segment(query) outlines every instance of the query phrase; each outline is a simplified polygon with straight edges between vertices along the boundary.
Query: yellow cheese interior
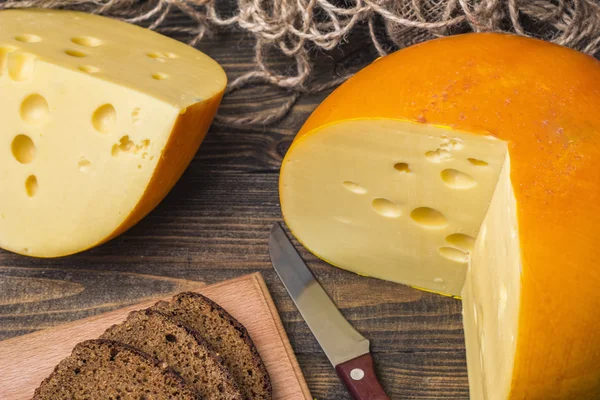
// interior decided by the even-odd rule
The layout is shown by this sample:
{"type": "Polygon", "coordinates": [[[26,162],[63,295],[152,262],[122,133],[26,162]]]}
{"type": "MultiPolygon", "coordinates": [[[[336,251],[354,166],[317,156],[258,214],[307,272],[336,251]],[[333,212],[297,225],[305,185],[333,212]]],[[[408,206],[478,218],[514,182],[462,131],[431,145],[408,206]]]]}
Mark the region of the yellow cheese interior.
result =
{"type": "Polygon", "coordinates": [[[84,13],[68,11],[22,10],[0,10],[0,67],[7,63],[6,53],[16,52],[8,70],[18,82],[28,81],[28,75],[34,72],[35,60],[41,60],[60,66],[69,71],[85,74],[129,88],[133,91],[146,93],[159,101],[163,101],[179,108],[184,108],[211,97],[223,89],[227,78],[216,62],[206,55],[183,43],[140,27],[115,20],[84,13]]]}
{"type": "Polygon", "coordinates": [[[27,85],[16,85],[4,75],[0,81],[0,118],[4,121],[0,141],[0,180],[4,192],[0,199],[0,244],[6,249],[25,254],[46,254],[57,249],[79,248],[85,242],[98,241],[107,236],[123,221],[142,195],[158,161],[178,112],[176,108],[141,93],[82,74],[72,73],[50,63],[36,62],[35,73],[27,85]],[[139,109],[139,120],[135,121],[135,109],[139,109]]]}
{"type": "Polygon", "coordinates": [[[505,143],[494,138],[454,132],[447,129],[390,120],[355,120],[327,126],[317,134],[305,136],[290,149],[282,168],[282,208],[289,227],[305,246],[328,262],[360,274],[376,277],[451,295],[459,296],[464,283],[468,256],[493,194],[507,151],[505,143]]]}
{"type": "Polygon", "coordinates": [[[178,117],[190,106],[217,95],[225,87],[226,77],[217,63],[191,47],[141,28],[92,15],[68,12],[22,11],[1,11],[0,18],[0,115],[2,122],[0,141],[0,247],[19,253],[37,256],[54,256],[68,254],[93,246],[108,236],[127,218],[143,195],[155,171],[178,117]]]}
{"type": "Polygon", "coordinates": [[[300,138],[290,149],[282,167],[281,190],[282,209],[288,226],[300,241],[317,256],[333,264],[354,272],[463,298],[465,330],[472,400],[507,399],[512,377],[518,325],[520,288],[520,258],[515,199],[510,181],[510,167],[506,143],[491,137],[458,132],[446,128],[391,120],[353,120],[330,125],[300,138]]]}

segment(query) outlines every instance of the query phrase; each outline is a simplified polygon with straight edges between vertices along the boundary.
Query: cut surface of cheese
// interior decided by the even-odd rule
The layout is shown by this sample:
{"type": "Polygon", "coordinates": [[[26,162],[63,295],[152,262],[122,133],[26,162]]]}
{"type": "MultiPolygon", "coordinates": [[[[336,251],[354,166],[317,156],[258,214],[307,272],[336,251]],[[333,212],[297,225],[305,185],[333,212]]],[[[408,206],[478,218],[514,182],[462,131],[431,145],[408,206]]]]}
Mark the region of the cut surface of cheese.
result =
{"type": "Polygon", "coordinates": [[[389,280],[459,297],[464,283],[468,257],[498,179],[506,155],[506,143],[490,136],[476,136],[435,127],[394,120],[350,120],[327,126],[305,146],[299,146],[286,158],[282,180],[286,197],[284,208],[291,229],[306,246],[327,261],[361,274],[389,280]],[[469,158],[480,157],[486,166],[473,165],[469,158]],[[335,163],[330,159],[335,153],[335,163]]]}
{"type": "Polygon", "coordinates": [[[0,139],[0,187],[3,194],[0,198],[0,247],[18,253],[42,257],[63,256],[81,251],[106,241],[132,226],[157,205],[173,186],[190,162],[203,139],[219,104],[226,84],[226,76],[218,64],[207,56],[189,46],[145,29],[107,18],[76,12],[31,10],[25,11],[9,10],[0,12],[0,112],[3,123],[0,139]]]}
{"type": "Polygon", "coordinates": [[[510,179],[510,160],[508,156],[497,181],[497,186],[482,224],[473,250],[466,281],[462,292],[463,302],[463,318],[467,349],[468,371],[472,399],[504,400],[508,398],[512,379],[518,329],[521,282],[521,255],[518,230],[517,213],[517,205],[510,179]]]}
{"type": "Polygon", "coordinates": [[[538,40],[503,34],[468,34],[429,41],[379,59],[334,91],[314,112],[297,135],[281,166],[280,195],[283,217],[297,239],[318,257],[350,271],[462,298],[471,399],[477,400],[573,400],[600,398],[600,318],[596,317],[600,304],[600,265],[597,248],[600,237],[600,118],[600,62],[580,53],[538,40]]]}

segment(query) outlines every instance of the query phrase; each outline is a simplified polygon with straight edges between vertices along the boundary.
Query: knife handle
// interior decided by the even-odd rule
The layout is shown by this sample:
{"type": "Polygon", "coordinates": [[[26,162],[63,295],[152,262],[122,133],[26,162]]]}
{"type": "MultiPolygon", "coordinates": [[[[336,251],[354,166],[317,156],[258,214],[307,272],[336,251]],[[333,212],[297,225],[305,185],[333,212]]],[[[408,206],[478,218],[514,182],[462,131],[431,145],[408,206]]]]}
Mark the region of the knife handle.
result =
{"type": "Polygon", "coordinates": [[[376,376],[372,356],[368,353],[338,365],[335,368],[338,375],[348,390],[354,400],[390,400],[384,391],[376,376]]]}

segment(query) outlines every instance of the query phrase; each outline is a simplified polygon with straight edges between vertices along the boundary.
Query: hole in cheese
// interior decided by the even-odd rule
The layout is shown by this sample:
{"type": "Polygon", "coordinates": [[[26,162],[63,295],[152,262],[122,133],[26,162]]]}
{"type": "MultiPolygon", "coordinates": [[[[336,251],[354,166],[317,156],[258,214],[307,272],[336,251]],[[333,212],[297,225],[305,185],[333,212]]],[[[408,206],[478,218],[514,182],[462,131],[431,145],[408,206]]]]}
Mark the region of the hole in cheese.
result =
{"type": "Polygon", "coordinates": [[[119,149],[122,151],[127,151],[131,150],[134,145],[133,141],[130,140],[128,135],[126,135],[121,138],[119,142],[119,149]]]}
{"type": "Polygon", "coordinates": [[[132,122],[134,125],[138,125],[141,121],[141,109],[140,107],[136,107],[132,112],[132,122]]]}
{"type": "Polygon", "coordinates": [[[79,45],[87,47],[97,47],[102,45],[103,41],[97,38],[88,36],[78,36],[80,37],[75,37],[71,38],[71,41],[76,44],[79,45]]]}
{"type": "Polygon", "coordinates": [[[7,59],[8,54],[13,52],[17,50],[17,48],[13,46],[0,46],[0,76],[2,76],[6,67],[7,59]]]}
{"type": "Polygon", "coordinates": [[[435,163],[440,163],[446,161],[452,160],[452,155],[446,150],[439,148],[434,151],[429,151],[425,153],[425,156],[428,161],[435,163]]]}
{"type": "Polygon", "coordinates": [[[440,212],[432,208],[426,207],[421,207],[413,210],[410,215],[413,221],[425,228],[431,228],[435,229],[442,228],[447,226],[448,222],[445,216],[440,212]]]}
{"type": "Polygon", "coordinates": [[[20,109],[20,115],[23,121],[31,125],[40,125],[47,121],[49,116],[49,107],[47,102],[45,98],[39,94],[35,93],[37,94],[32,94],[25,98],[22,103],[20,109]]]}
{"type": "Polygon", "coordinates": [[[87,57],[88,55],[88,53],[78,50],[68,49],[64,51],[66,52],[65,53],[70,56],[80,58],[87,57]]]}
{"type": "Polygon", "coordinates": [[[149,57],[157,60],[158,61],[164,62],[164,58],[169,58],[174,59],[179,57],[175,54],[171,52],[151,52],[146,54],[149,57]]]}
{"type": "Polygon", "coordinates": [[[450,187],[454,189],[468,189],[473,187],[477,185],[477,181],[471,176],[463,172],[453,169],[446,169],[441,172],[441,177],[445,184],[450,187]]]}
{"type": "Polygon", "coordinates": [[[8,69],[8,73],[11,79],[15,81],[24,81],[29,80],[34,76],[35,61],[36,57],[34,55],[25,53],[17,52],[9,53],[7,63],[8,69]]]}
{"type": "Polygon", "coordinates": [[[344,181],[343,184],[344,187],[351,192],[358,194],[363,194],[367,193],[367,190],[356,183],[349,181],[344,181]]]}
{"type": "Polygon", "coordinates": [[[116,123],[116,111],[113,105],[109,104],[104,104],[96,109],[92,116],[92,123],[94,127],[98,132],[103,133],[107,133],[113,128],[116,123]]]}
{"type": "Polygon", "coordinates": [[[464,146],[463,142],[461,139],[457,138],[447,139],[449,138],[442,138],[442,143],[440,146],[441,149],[446,150],[461,150],[464,146]]]}
{"type": "Polygon", "coordinates": [[[147,53],[146,55],[151,58],[155,59],[159,59],[164,58],[163,54],[160,52],[150,52],[152,53],[147,53]]]}
{"type": "Polygon", "coordinates": [[[475,239],[468,235],[462,234],[456,233],[458,234],[453,234],[446,237],[446,242],[464,251],[472,251],[474,247],[475,239]]]}
{"type": "Polygon", "coordinates": [[[26,43],[36,43],[42,41],[42,39],[40,36],[32,34],[23,34],[15,37],[15,40],[26,43]]]}
{"type": "Polygon", "coordinates": [[[450,260],[461,263],[467,263],[468,261],[468,253],[466,253],[460,250],[450,247],[442,247],[438,250],[440,254],[441,255],[450,260]]]}
{"type": "MultiPolygon", "coordinates": [[[[138,154],[144,150],[148,149],[152,142],[148,139],[144,139],[139,142],[139,144],[135,144],[130,138],[129,135],[124,135],[126,136],[121,137],[118,144],[113,145],[111,153],[113,157],[117,156],[121,152],[127,153],[138,154]]],[[[148,155],[147,151],[141,154],[141,158],[145,159],[148,155]]],[[[153,156],[149,158],[151,161],[154,157],[153,156]]]]}
{"type": "Polygon", "coordinates": [[[31,162],[35,158],[36,152],[36,148],[34,143],[30,137],[24,134],[20,134],[15,137],[11,145],[12,154],[17,161],[22,164],[27,164],[31,162]]]}
{"type": "Polygon", "coordinates": [[[78,165],[79,171],[85,173],[89,171],[91,167],[91,162],[88,160],[84,158],[82,158],[78,163],[78,165]]]}
{"type": "Polygon", "coordinates": [[[406,163],[396,163],[394,166],[394,167],[397,171],[402,172],[408,173],[413,172],[409,169],[409,165],[406,163]]]}
{"type": "Polygon", "coordinates": [[[30,175],[27,179],[25,183],[25,187],[28,197],[34,197],[36,194],[38,190],[38,181],[36,176],[34,175],[30,175]]]}
{"type": "Polygon", "coordinates": [[[153,75],[152,73],[152,78],[156,80],[164,80],[168,78],[168,75],[163,73],[154,73],[153,75]]]}
{"type": "Polygon", "coordinates": [[[77,68],[81,71],[92,74],[100,71],[100,68],[92,65],[82,65],[77,68]]]}
{"type": "Polygon", "coordinates": [[[375,212],[385,217],[392,218],[396,218],[401,216],[402,212],[400,206],[389,200],[384,198],[377,198],[372,201],[372,206],[375,212]]]}
{"type": "Polygon", "coordinates": [[[469,158],[467,159],[472,165],[476,166],[480,166],[482,167],[484,166],[488,166],[489,164],[485,161],[473,158],[469,158]]]}

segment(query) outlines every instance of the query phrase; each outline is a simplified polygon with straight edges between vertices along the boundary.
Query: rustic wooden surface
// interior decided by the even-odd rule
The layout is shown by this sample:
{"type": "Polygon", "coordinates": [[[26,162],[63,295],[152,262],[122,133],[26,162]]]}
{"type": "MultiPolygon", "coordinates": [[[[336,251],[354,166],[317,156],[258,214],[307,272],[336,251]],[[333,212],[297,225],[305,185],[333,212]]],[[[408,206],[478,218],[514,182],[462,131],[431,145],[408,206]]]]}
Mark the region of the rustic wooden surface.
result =
{"type": "MultiPolygon", "coordinates": [[[[189,289],[203,294],[219,304],[245,326],[253,340],[265,364],[271,379],[274,400],[311,400],[310,394],[265,283],[259,272],[207,286],[197,282],[189,289]]],[[[70,354],[74,346],[81,341],[98,338],[106,329],[125,320],[130,311],[144,309],[153,305],[159,299],[153,299],[117,310],[6,340],[0,342],[0,400],[23,400],[30,399],[40,382],[53,371],[55,365],[70,354]]]]}
{"type": "MultiPolygon", "coordinates": [[[[0,339],[5,339],[136,303],[142,299],[190,287],[196,281],[212,283],[257,271],[261,272],[265,278],[313,396],[317,399],[345,399],[349,397],[271,267],[267,249],[268,234],[273,222],[281,219],[277,189],[279,165],[296,132],[310,113],[327,94],[303,96],[288,117],[273,127],[227,129],[213,126],[198,154],[180,181],[162,204],[138,225],[120,237],[98,248],[65,259],[41,260],[0,252],[0,339]]],[[[468,399],[468,390],[460,302],[395,284],[357,276],[328,265],[301,248],[301,254],[324,287],[354,326],[371,340],[377,371],[384,387],[392,399],[468,399]]],[[[222,63],[231,79],[252,66],[252,44],[245,35],[227,30],[203,42],[198,47],[222,63]]],[[[288,95],[283,91],[259,87],[232,95],[224,102],[223,111],[233,114],[257,111],[276,106],[288,95]]],[[[319,56],[319,69],[326,76],[376,57],[368,45],[355,42],[331,54],[319,56]]],[[[270,60],[286,68],[282,57],[273,55],[270,60]]]]}

